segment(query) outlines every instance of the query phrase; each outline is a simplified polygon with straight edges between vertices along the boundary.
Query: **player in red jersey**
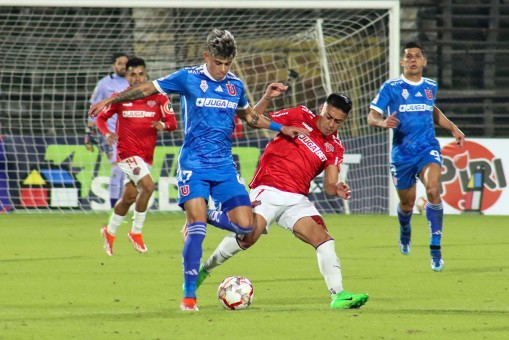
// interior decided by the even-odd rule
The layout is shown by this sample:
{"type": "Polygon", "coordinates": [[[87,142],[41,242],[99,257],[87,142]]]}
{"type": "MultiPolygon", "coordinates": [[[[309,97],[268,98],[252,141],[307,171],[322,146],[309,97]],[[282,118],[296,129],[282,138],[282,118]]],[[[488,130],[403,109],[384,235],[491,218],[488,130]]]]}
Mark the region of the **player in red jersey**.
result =
{"type": "MultiPolygon", "coordinates": [[[[117,143],[117,160],[120,167],[129,180],[125,186],[121,199],[115,204],[113,213],[107,226],[100,229],[104,239],[104,249],[109,256],[113,256],[113,244],[116,233],[128,212],[131,205],[135,202],[135,207],[132,226],[128,236],[136,250],[143,253],[148,250],[142,239],[142,230],[146,215],[149,199],[153,193],[155,184],[150,173],[158,132],[163,130],[172,131],[177,128],[177,122],[169,100],[164,94],[157,94],[129,102],[113,104],[104,108],[98,116],[96,123],[100,131],[106,138],[109,144],[117,143]],[[106,123],[109,118],[117,112],[118,118],[116,132],[109,130],[106,123]]],[[[144,60],[133,56],[126,64],[126,77],[131,87],[143,83],[147,80],[146,66],[144,60]]]]}
{"type": "MultiPolygon", "coordinates": [[[[351,109],[351,100],[343,94],[332,93],[320,109],[320,115],[316,115],[305,106],[301,106],[270,113],[271,118],[274,122],[288,126],[303,127],[309,132],[309,136],[300,135],[296,138],[289,138],[280,133],[267,145],[253,179],[250,184],[250,194],[255,220],[252,232],[242,236],[233,234],[225,237],[205,263],[201,266],[197,286],[201,284],[213,269],[240,251],[248,248],[254,244],[263,233],[267,233],[270,225],[274,222],[291,232],[298,238],[314,247],[317,255],[319,267],[331,295],[331,309],[360,308],[368,299],[368,294],[354,294],[343,291],[342,276],[339,260],[336,254],[334,240],[328,232],[324,221],[314,205],[307,197],[311,181],[324,170],[325,192],[329,195],[349,200],[351,190],[345,182],[338,182],[340,167],[343,161],[344,147],[337,135],[337,131],[345,122],[351,109]]],[[[262,99],[254,108],[259,112],[265,111],[269,101],[262,99]]]]}

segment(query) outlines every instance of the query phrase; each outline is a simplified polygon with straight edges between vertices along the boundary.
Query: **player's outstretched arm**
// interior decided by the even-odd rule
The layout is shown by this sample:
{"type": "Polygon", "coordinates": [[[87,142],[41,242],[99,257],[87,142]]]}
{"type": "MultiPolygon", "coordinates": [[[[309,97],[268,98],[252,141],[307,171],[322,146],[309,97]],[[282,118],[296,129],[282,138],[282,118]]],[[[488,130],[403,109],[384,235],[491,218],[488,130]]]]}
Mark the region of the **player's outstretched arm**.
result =
{"type": "Polygon", "coordinates": [[[95,117],[103,110],[103,108],[114,103],[130,101],[143,98],[154,94],[158,92],[158,91],[152,82],[145,82],[145,83],[132,87],[113,96],[105,99],[92,105],[89,110],[89,115],[95,117]]]}
{"type": "Polygon", "coordinates": [[[388,117],[384,119],[381,113],[373,109],[371,109],[368,115],[368,116],[367,120],[369,125],[372,126],[384,128],[388,129],[389,128],[396,128],[399,123],[399,119],[396,117],[397,113],[396,111],[394,112],[388,117]]]}
{"type": "Polygon", "coordinates": [[[303,128],[295,126],[286,126],[272,121],[267,117],[260,114],[250,106],[244,110],[237,110],[237,114],[242,120],[246,121],[249,126],[253,128],[260,129],[269,129],[273,131],[280,132],[285,135],[292,137],[296,137],[300,134],[308,136],[310,132],[303,128]]]}
{"type": "Polygon", "coordinates": [[[455,139],[458,146],[463,147],[465,139],[465,135],[453,122],[448,119],[438,107],[434,106],[433,111],[433,117],[435,124],[447,130],[449,130],[455,139]]]}
{"type": "Polygon", "coordinates": [[[339,168],[334,165],[329,165],[325,170],[324,178],[325,180],[325,191],[327,195],[332,196],[336,196],[347,200],[350,198],[351,192],[350,187],[344,182],[339,180],[339,168]]]}
{"type": "Polygon", "coordinates": [[[268,86],[264,94],[258,103],[254,106],[255,111],[259,113],[260,115],[264,115],[264,113],[271,102],[273,98],[281,96],[288,88],[288,86],[281,83],[272,83],[268,85],[268,86]]]}

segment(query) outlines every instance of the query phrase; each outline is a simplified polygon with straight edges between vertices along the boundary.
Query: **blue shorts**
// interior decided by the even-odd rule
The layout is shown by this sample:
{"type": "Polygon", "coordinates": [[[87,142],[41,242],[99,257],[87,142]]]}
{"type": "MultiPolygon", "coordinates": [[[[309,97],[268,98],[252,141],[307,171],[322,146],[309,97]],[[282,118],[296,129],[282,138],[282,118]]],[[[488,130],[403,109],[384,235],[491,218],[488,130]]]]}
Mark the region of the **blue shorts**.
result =
{"type": "Polygon", "coordinates": [[[439,149],[429,149],[424,152],[403,162],[391,162],[390,166],[390,170],[393,182],[397,190],[402,190],[407,189],[415,185],[419,174],[425,165],[431,163],[435,163],[442,167],[442,155],[439,149]]]}
{"type": "Polygon", "coordinates": [[[218,169],[210,169],[190,170],[180,169],[177,176],[177,181],[179,192],[179,197],[178,204],[182,209],[185,202],[192,199],[202,197],[207,203],[211,196],[216,203],[226,204],[229,211],[237,206],[251,206],[248,193],[242,180],[233,165],[231,167],[218,169]]]}

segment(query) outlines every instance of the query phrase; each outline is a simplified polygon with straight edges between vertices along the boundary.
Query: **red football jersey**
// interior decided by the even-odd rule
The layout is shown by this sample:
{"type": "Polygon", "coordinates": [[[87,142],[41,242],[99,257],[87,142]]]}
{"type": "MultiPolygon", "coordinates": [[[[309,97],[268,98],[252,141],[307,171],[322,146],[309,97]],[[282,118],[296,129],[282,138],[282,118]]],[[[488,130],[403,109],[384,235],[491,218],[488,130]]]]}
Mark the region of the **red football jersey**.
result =
{"type": "Polygon", "coordinates": [[[158,130],[150,125],[154,121],[163,121],[168,131],[176,130],[177,126],[175,115],[168,98],[162,94],[157,94],[144,98],[129,102],[115,103],[103,109],[98,116],[96,121],[96,125],[103,135],[109,132],[106,122],[115,112],[118,116],[116,131],[118,136],[117,149],[117,161],[119,161],[134,156],[139,156],[147,163],[151,165],[153,161],[153,156],[156,143],[158,130]]]}
{"type": "Polygon", "coordinates": [[[321,133],[316,124],[318,117],[305,106],[292,108],[270,113],[272,120],[283,125],[303,127],[311,132],[309,136],[300,135],[296,138],[292,138],[279,133],[267,146],[261,158],[257,169],[249,187],[253,188],[263,185],[271,186],[283,191],[308,195],[311,181],[327,167],[332,164],[339,168],[343,160],[344,148],[340,140],[335,134],[326,136],[321,133]]]}

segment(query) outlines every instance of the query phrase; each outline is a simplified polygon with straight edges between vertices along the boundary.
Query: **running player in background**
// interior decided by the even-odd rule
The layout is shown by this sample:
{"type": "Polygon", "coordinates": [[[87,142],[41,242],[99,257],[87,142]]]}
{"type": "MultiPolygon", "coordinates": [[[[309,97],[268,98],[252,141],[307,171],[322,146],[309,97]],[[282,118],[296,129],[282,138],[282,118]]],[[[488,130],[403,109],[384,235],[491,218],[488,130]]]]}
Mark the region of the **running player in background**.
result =
{"type": "MultiPolygon", "coordinates": [[[[306,130],[300,127],[284,126],[264,118],[249,105],[242,80],[229,71],[237,51],[235,39],[229,31],[214,28],[208,36],[203,54],[205,64],[193,67],[187,67],[152,82],[147,82],[91,106],[89,114],[96,115],[103,107],[114,103],[135,100],[158,93],[176,93],[180,95],[184,127],[184,140],[179,156],[178,184],[179,192],[179,204],[185,211],[188,224],[188,235],[183,250],[184,294],[180,307],[183,310],[197,311],[196,296],[196,285],[202,253],[202,244],[206,234],[206,222],[241,235],[252,231],[253,217],[249,196],[236,170],[232,154],[231,136],[234,129],[234,119],[235,113],[251,127],[273,129],[293,138],[299,133],[308,134],[306,130]],[[222,204],[223,211],[207,211],[207,202],[210,196],[222,204]]],[[[266,98],[271,98],[286,90],[286,86],[279,84],[271,84],[265,94],[266,98]]]]}
{"type": "MultiPolygon", "coordinates": [[[[116,203],[108,225],[100,229],[104,239],[104,249],[109,256],[113,256],[113,245],[116,233],[128,212],[131,205],[135,203],[132,227],[128,235],[135,249],[142,253],[148,251],[142,237],[142,232],[149,200],[154,190],[155,183],[150,173],[158,132],[163,130],[172,131],[177,128],[177,122],[170,102],[164,94],[155,94],[145,98],[121,104],[113,104],[104,108],[98,116],[96,122],[100,131],[105,137],[110,146],[116,143],[118,152],[117,159],[119,167],[129,180],[125,185],[122,196],[116,203]],[[116,128],[110,128],[108,123],[114,115],[118,117],[116,128]]],[[[127,73],[126,77],[131,87],[146,82],[147,78],[146,66],[144,60],[133,56],[126,64],[127,73]]]]}
{"type": "MultiPolygon", "coordinates": [[[[331,295],[331,309],[343,309],[358,308],[368,301],[368,294],[352,294],[343,290],[341,267],[335,249],[335,241],[329,233],[322,217],[308,197],[310,182],[324,170],[325,192],[329,195],[349,200],[351,188],[343,182],[338,182],[340,167],[343,161],[344,147],[337,135],[337,131],[345,122],[351,109],[351,100],[343,94],[333,92],[321,107],[320,115],[316,115],[304,106],[269,113],[274,122],[299,127],[303,127],[309,131],[309,136],[301,135],[294,139],[279,133],[266,147],[261,157],[259,165],[250,184],[250,194],[255,220],[253,231],[245,235],[230,235],[225,237],[200,269],[198,283],[199,287],[212,270],[239,252],[252,246],[262,234],[268,232],[270,225],[274,222],[293,233],[296,237],[312,246],[316,251],[319,268],[331,295]]],[[[269,98],[264,98],[254,107],[259,113],[266,109],[269,98]]]]}
{"type": "MultiPolygon", "coordinates": [[[[122,194],[124,179],[124,174],[117,164],[117,147],[115,144],[109,145],[106,139],[98,137],[95,132],[96,126],[94,117],[89,117],[86,129],[86,135],[84,143],[89,151],[93,151],[93,145],[99,145],[100,149],[105,152],[110,162],[111,170],[109,186],[110,202],[112,209],[122,194]]],[[[126,64],[128,60],[128,56],[124,53],[114,53],[111,58],[113,72],[99,81],[96,86],[90,99],[90,103],[94,104],[106,98],[127,88],[129,84],[125,77],[126,73],[126,64]]],[[[108,126],[111,131],[115,131],[118,116],[114,115],[108,121],[108,126]]]]}
{"type": "Polygon", "coordinates": [[[368,118],[369,125],[393,130],[390,170],[400,201],[397,210],[397,214],[400,226],[400,236],[399,240],[400,250],[403,255],[409,255],[411,248],[411,219],[416,197],[416,181],[418,177],[425,186],[427,198],[426,215],[429,224],[431,237],[430,242],[431,267],[433,271],[442,271],[444,264],[441,251],[441,244],[443,217],[443,207],[440,195],[440,181],[442,161],[441,149],[438,141],[435,136],[434,124],[450,131],[459,147],[463,147],[465,137],[461,130],[444,115],[435,105],[437,89],[437,83],[433,80],[423,77],[423,71],[427,63],[421,45],[415,42],[409,42],[404,47],[400,63],[403,73],[399,78],[388,80],[382,86],[378,94],[371,103],[368,118]]]}

